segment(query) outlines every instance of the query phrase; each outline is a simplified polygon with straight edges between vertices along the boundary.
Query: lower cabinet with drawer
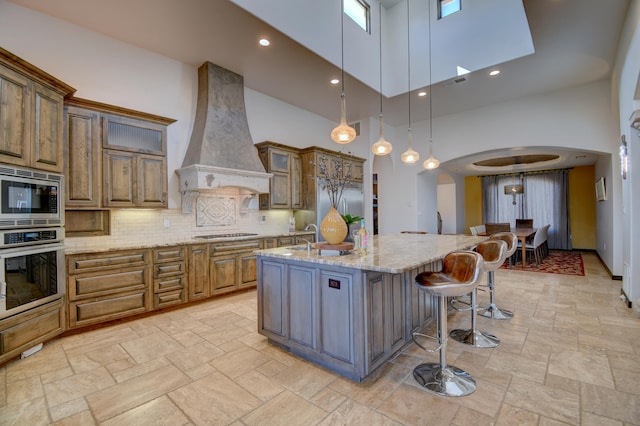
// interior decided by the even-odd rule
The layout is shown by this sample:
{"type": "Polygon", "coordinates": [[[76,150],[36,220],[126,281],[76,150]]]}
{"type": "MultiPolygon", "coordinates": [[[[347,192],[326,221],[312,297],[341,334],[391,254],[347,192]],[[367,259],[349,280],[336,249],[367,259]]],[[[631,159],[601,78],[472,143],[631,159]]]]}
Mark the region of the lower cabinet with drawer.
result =
{"type": "Polygon", "coordinates": [[[256,263],[256,256],[252,251],[262,248],[262,239],[225,242],[211,244],[209,250],[210,259],[209,266],[209,278],[211,295],[217,295],[255,286],[257,282],[256,263]]]}
{"type": "Polygon", "coordinates": [[[153,305],[154,309],[180,304],[186,302],[187,298],[186,250],[184,246],[172,246],[153,249],[153,294],[154,292],[153,305]]]}
{"type": "Polygon", "coordinates": [[[67,285],[69,304],[69,328],[73,328],[107,321],[149,311],[152,307],[151,280],[151,249],[127,250],[67,256],[67,285]]]}

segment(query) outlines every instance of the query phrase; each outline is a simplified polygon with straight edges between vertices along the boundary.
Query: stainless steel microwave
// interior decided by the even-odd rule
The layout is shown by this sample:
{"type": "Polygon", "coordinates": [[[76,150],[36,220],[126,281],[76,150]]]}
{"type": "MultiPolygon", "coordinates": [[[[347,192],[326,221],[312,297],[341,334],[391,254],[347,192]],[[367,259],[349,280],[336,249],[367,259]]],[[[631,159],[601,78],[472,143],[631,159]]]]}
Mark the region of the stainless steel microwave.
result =
{"type": "Polygon", "coordinates": [[[63,179],[62,175],[45,172],[0,165],[0,228],[28,228],[36,226],[64,226],[64,200],[62,195],[63,179]]]}

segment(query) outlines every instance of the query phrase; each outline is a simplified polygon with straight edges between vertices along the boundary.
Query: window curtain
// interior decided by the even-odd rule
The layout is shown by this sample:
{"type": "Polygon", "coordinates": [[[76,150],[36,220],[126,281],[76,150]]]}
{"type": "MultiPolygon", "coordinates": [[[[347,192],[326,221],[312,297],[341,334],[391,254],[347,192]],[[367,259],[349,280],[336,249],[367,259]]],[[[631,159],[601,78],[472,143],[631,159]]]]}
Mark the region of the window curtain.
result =
{"type": "Polygon", "coordinates": [[[514,228],[516,218],[533,218],[534,227],[539,228],[547,224],[551,225],[548,232],[548,247],[555,249],[570,250],[571,246],[568,213],[568,170],[559,170],[548,172],[525,174],[521,177],[517,175],[487,176],[482,176],[483,216],[484,223],[507,222],[514,228]],[[514,196],[504,194],[504,185],[524,184],[524,194],[516,194],[514,204],[514,196]]]}
{"type": "Polygon", "coordinates": [[[482,176],[483,205],[483,219],[484,223],[509,223],[515,227],[515,219],[524,217],[526,201],[522,194],[510,195],[504,195],[504,185],[512,185],[521,183],[521,179],[519,175],[512,175],[508,176],[482,176]]]}

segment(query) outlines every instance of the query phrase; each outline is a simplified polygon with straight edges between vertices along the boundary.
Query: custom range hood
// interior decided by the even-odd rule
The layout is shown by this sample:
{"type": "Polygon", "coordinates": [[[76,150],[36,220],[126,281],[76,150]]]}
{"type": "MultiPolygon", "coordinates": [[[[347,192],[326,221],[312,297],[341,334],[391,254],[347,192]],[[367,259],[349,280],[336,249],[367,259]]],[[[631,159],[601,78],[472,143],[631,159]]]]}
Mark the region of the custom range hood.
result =
{"type": "Polygon", "coordinates": [[[207,61],[198,70],[198,91],[197,106],[194,126],[188,148],[181,168],[176,171],[180,180],[179,187],[182,197],[182,211],[186,213],[192,211],[194,200],[204,191],[210,192],[219,188],[236,187],[250,194],[269,192],[269,179],[273,175],[266,173],[250,134],[245,110],[244,99],[243,77],[207,61]]]}

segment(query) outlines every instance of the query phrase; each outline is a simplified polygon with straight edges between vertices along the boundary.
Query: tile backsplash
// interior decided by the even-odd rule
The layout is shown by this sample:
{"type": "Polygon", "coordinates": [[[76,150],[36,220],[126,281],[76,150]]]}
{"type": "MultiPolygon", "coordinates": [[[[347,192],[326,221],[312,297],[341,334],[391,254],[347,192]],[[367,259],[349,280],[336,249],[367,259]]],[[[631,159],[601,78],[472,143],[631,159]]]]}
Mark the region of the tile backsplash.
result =
{"type": "Polygon", "coordinates": [[[225,189],[200,197],[201,209],[206,212],[206,217],[197,218],[198,208],[189,214],[183,214],[180,209],[147,210],[141,209],[120,209],[111,211],[111,235],[106,236],[66,238],[65,245],[69,249],[126,247],[152,243],[174,242],[178,243],[192,239],[194,236],[219,233],[250,232],[261,234],[283,234],[288,232],[288,220],[292,213],[288,210],[257,210],[257,197],[247,197],[232,189],[225,189]]]}

